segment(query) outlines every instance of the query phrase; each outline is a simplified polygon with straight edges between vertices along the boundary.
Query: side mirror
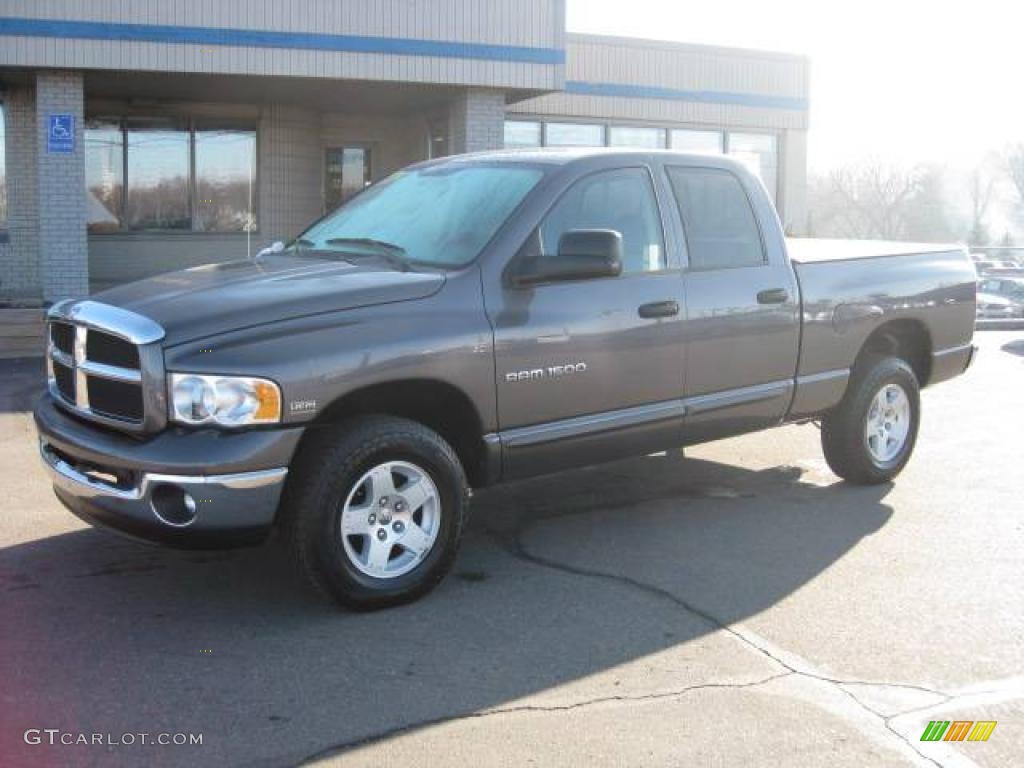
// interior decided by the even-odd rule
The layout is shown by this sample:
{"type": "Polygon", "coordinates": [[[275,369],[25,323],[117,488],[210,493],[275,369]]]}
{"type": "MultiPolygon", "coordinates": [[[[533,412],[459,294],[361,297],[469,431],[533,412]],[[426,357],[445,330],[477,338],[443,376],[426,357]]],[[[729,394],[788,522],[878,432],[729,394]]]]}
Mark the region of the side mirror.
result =
{"type": "Polygon", "coordinates": [[[612,277],[620,275],[622,270],[622,235],[615,230],[571,230],[563,233],[559,241],[557,255],[535,257],[525,260],[516,276],[516,283],[529,285],[541,283],[612,277]]]}
{"type": "Polygon", "coordinates": [[[256,258],[258,258],[283,252],[285,248],[283,241],[275,241],[269,246],[261,250],[256,254],[256,258]]]}

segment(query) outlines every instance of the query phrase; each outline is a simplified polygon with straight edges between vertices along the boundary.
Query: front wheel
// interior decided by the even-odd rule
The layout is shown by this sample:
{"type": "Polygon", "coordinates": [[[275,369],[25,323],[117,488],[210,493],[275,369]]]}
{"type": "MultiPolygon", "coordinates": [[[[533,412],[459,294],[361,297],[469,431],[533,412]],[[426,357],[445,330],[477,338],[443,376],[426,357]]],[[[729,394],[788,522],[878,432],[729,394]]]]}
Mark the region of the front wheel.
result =
{"type": "Polygon", "coordinates": [[[467,516],[467,487],[463,470],[453,450],[437,433],[415,422],[387,416],[367,416],[352,420],[333,431],[313,438],[301,451],[289,483],[284,512],[283,530],[296,560],[310,580],[340,604],[357,609],[375,609],[416,599],[437,585],[452,566],[467,516]]]}
{"type": "Polygon", "coordinates": [[[919,384],[913,371],[904,360],[893,357],[872,357],[857,366],[842,402],[824,417],[822,424],[822,445],[826,461],[835,473],[849,482],[860,484],[878,484],[892,479],[904,468],[914,450],[920,419],[919,384]]]}

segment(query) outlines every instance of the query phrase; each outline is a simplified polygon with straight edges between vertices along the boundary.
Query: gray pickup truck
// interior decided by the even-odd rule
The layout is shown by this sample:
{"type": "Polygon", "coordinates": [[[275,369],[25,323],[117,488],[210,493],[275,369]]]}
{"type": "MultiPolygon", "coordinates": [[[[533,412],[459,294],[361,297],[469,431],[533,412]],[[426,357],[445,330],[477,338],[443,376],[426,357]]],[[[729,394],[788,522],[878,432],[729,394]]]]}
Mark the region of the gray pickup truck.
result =
{"type": "Polygon", "coordinates": [[[837,474],[851,483],[880,483],[897,476],[912,454],[920,419],[919,388],[962,374],[974,356],[975,272],[962,248],[812,241],[787,245],[769,197],[755,177],[728,159],[665,152],[569,150],[483,153],[420,163],[373,185],[286,245],[278,244],[254,258],[167,274],[52,307],[49,314],[48,387],[35,409],[41,452],[60,500],[76,515],[139,537],[179,546],[217,546],[259,540],[276,527],[311,580],[341,604],[371,609],[419,597],[439,582],[452,565],[467,517],[470,489],[796,422],[820,419],[825,459],[837,474]]]}

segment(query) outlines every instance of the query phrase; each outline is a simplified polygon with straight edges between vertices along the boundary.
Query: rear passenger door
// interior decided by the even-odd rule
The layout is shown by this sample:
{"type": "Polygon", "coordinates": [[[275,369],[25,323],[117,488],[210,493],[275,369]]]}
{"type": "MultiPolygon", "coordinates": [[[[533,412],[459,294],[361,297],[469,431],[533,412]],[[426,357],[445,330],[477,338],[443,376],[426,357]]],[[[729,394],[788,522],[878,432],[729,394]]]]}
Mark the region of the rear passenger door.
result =
{"type": "Polygon", "coordinates": [[[777,229],[774,210],[752,177],[741,176],[728,167],[669,165],[666,169],[686,247],[687,263],[684,277],[686,316],[686,440],[709,439],[772,425],[783,419],[791,397],[799,346],[799,291],[778,230],[767,231],[759,222],[768,222],[777,229]]]}

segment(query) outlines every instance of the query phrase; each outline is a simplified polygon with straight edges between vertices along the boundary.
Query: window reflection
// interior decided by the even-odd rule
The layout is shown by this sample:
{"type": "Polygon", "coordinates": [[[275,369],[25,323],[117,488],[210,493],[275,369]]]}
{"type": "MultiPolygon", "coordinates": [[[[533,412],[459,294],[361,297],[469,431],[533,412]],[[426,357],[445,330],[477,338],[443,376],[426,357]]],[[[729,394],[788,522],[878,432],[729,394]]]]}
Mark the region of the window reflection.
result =
{"type": "Polygon", "coordinates": [[[5,119],[4,105],[0,102],[0,229],[6,227],[7,217],[6,171],[5,152],[6,142],[4,117],[5,119]]]}
{"type": "Polygon", "coordinates": [[[231,232],[256,231],[256,129],[252,122],[198,120],[194,126],[186,117],[96,117],[86,119],[84,134],[87,226],[91,234],[123,230],[231,232]]]}
{"type": "Polygon", "coordinates": [[[724,150],[723,133],[719,131],[683,129],[672,129],[671,134],[671,148],[675,150],[703,154],[722,154],[724,150]]]}
{"type": "Polygon", "coordinates": [[[504,125],[504,147],[509,148],[527,148],[540,147],[542,143],[542,128],[540,122],[530,121],[506,121],[504,125]]]}
{"type": "Polygon", "coordinates": [[[577,146],[604,146],[604,129],[603,125],[569,123],[547,123],[545,127],[545,146],[560,146],[564,147],[577,146]]]}
{"type": "Polygon", "coordinates": [[[125,204],[124,223],[128,229],[191,229],[191,218],[189,199],[189,135],[186,126],[171,120],[130,118],[127,124],[127,195],[125,204]]]}
{"type": "Polygon", "coordinates": [[[730,156],[744,164],[747,168],[761,179],[773,201],[776,197],[777,187],[777,166],[778,162],[777,137],[771,134],[763,134],[731,132],[728,139],[728,152],[730,156]]]}
{"type": "Polygon", "coordinates": [[[84,137],[86,185],[86,216],[88,232],[114,231],[121,228],[121,216],[124,181],[123,133],[120,120],[99,118],[86,121],[84,137]]]}
{"type": "Polygon", "coordinates": [[[665,147],[665,131],[661,128],[625,126],[614,126],[609,129],[609,146],[616,146],[645,148],[652,149],[661,149],[665,147]]]}
{"type": "Polygon", "coordinates": [[[254,201],[255,191],[253,186],[256,149],[256,135],[254,130],[228,127],[204,127],[200,124],[195,131],[196,212],[195,229],[199,231],[238,232],[255,230],[254,201]]]}

